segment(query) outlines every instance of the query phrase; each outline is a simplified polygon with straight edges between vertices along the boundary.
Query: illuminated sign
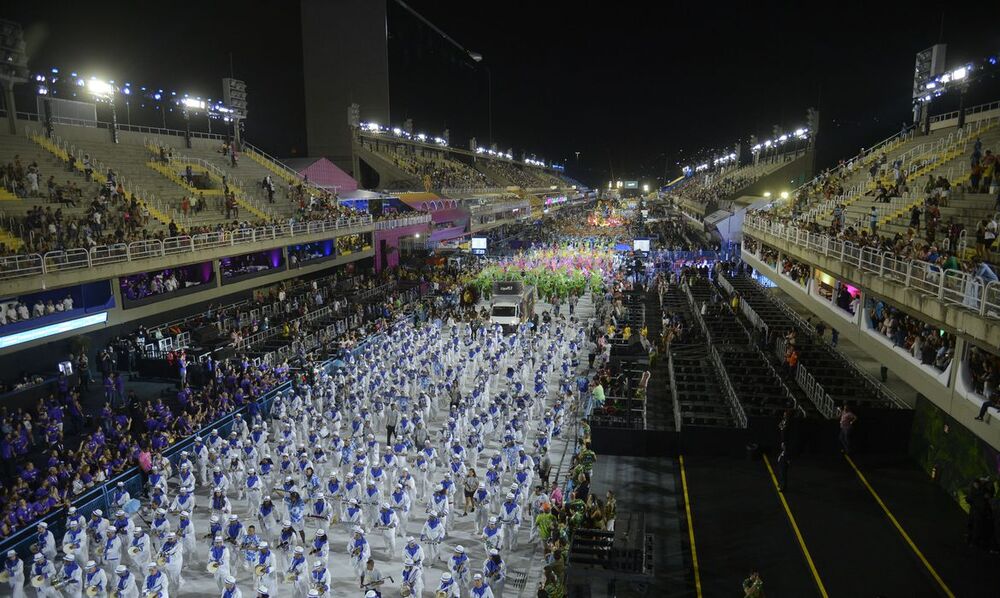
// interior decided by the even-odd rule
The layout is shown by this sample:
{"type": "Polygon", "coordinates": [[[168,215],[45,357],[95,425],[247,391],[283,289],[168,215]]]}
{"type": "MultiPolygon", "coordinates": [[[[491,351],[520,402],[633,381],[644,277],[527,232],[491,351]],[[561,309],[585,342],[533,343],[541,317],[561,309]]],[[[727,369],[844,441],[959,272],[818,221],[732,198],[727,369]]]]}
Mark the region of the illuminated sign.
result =
{"type": "Polygon", "coordinates": [[[107,312],[100,313],[70,320],[0,337],[0,349],[9,347],[39,339],[79,329],[96,324],[104,324],[107,320],[107,312]]]}

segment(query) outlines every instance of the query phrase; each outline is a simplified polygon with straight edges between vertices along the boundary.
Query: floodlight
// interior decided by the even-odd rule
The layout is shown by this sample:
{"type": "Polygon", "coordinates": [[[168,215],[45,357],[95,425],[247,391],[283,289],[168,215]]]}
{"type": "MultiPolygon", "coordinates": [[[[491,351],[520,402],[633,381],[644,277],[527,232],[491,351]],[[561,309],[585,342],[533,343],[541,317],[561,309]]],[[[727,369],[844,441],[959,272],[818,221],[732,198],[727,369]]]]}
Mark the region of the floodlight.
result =
{"type": "Polygon", "coordinates": [[[193,110],[203,110],[205,107],[205,103],[204,101],[193,98],[186,97],[181,100],[181,103],[185,108],[193,110]]]}
{"type": "Polygon", "coordinates": [[[789,197],[789,193],[786,191],[782,191],[780,194],[781,199],[786,199],[789,197]]]}
{"type": "Polygon", "coordinates": [[[763,194],[764,197],[767,198],[771,197],[771,192],[769,191],[765,191],[763,194]]]}
{"type": "Polygon", "coordinates": [[[87,83],[87,87],[91,94],[101,97],[111,97],[114,93],[114,86],[107,82],[93,78],[91,78],[87,83]]]}
{"type": "Polygon", "coordinates": [[[960,67],[952,72],[952,80],[959,80],[965,78],[967,75],[967,67],[960,67]]]}

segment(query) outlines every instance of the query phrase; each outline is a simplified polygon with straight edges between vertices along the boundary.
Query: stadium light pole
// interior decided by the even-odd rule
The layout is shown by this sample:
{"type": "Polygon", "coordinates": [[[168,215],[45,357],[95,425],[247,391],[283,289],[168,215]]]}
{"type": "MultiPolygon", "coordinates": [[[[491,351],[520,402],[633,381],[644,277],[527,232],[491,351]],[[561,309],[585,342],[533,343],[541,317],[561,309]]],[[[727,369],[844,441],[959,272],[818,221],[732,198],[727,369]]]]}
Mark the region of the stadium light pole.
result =
{"type": "Polygon", "coordinates": [[[491,147],[493,143],[492,124],[492,77],[491,70],[488,64],[483,63],[484,56],[480,53],[469,51],[468,54],[471,59],[478,64],[480,64],[485,68],[488,79],[488,129],[489,143],[491,147]]]}
{"type": "Polygon", "coordinates": [[[118,144],[116,107],[115,104],[115,95],[116,89],[114,84],[94,78],[87,80],[87,90],[98,100],[103,100],[108,102],[111,107],[111,114],[112,118],[110,130],[112,143],[118,144]]]}

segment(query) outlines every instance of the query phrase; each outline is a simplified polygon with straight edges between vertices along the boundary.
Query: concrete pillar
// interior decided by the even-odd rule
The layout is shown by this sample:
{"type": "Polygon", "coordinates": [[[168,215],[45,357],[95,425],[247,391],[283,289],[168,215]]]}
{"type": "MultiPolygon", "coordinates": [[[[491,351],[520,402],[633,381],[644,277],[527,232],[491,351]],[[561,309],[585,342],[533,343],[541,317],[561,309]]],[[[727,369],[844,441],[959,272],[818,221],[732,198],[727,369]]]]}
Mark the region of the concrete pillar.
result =
{"type": "Polygon", "coordinates": [[[9,132],[12,136],[17,134],[16,114],[16,106],[12,82],[7,82],[2,85],[4,98],[4,105],[7,113],[7,117],[9,132]]]}

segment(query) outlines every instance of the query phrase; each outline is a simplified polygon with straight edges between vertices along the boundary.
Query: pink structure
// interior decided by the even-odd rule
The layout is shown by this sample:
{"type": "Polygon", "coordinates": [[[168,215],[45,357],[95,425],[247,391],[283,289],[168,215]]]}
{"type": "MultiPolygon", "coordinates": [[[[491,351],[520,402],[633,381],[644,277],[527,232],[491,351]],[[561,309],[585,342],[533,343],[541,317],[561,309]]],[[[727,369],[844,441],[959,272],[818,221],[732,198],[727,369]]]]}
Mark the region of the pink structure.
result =
{"type": "Polygon", "coordinates": [[[399,265],[399,242],[401,238],[414,236],[416,234],[427,235],[429,231],[429,224],[425,223],[406,227],[375,231],[374,241],[375,245],[375,265],[376,271],[382,271],[384,253],[385,267],[392,268],[399,265]]]}
{"type": "Polygon", "coordinates": [[[285,159],[284,163],[303,176],[308,176],[309,181],[321,187],[330,189],[337,188],[339,193],[352,192],[358,189],[357,181],[347,173],[325,158],[293,158],[285,159]]]}

